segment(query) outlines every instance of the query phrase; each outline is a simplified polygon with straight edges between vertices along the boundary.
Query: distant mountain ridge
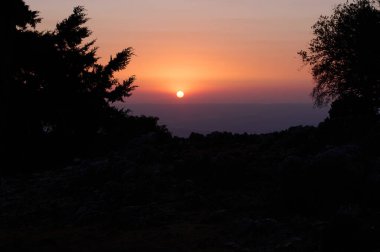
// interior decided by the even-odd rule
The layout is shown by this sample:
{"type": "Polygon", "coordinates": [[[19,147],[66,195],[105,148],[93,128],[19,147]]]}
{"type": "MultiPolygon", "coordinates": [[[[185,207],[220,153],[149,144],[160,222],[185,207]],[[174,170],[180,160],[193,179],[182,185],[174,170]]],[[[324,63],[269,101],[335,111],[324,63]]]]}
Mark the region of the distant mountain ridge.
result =
{"type": "Polygon", "coordinates": [[[195,132],[205,134],[215,131],[226,131],[236,133],[268,133],[276,131],[284,130],[292,126],[305,125],[311,125],[316,126],[326,118],[328,114],[328,108],[316,109],[311,103],[296,103],[250,104],[229,103],[221,104],[188,104],[184,103],[162,104],[128,104],[124,103],[117,106],[129,109],[133,115],[141,115],[154,116],[160,118],[159,123],[167,126],[174,135],[182,137],[187,137],[191,132],[195,132]]]}

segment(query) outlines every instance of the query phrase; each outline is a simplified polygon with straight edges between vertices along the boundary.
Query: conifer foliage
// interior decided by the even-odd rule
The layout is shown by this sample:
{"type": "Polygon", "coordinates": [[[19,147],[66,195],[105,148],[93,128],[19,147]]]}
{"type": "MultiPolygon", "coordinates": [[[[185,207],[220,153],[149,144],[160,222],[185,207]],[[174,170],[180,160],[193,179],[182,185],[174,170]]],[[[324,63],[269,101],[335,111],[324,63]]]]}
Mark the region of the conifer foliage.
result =
{"type": "Polygon", "coordinates": [[[113,103],[130,96],[136,87],[134,83],[135,77],[131,76],[125,80],[120,80],[115,77],[116,73],[126,68],[134,54],[133,49],[129,47],[122,50],[113,57],[104,65],[98,63],[97,48],[94,40],[90,40],[91,30],[85,25],[88,20],[84,7],[75,7],[71,15],[57,24],[54,30],[41,32],[35,28],[41,20],[37,11],[33,11],[21,0],[13,0],[2,24],[6,33],[1,78],[1,106],[2,111],[1,134],[1,153],[11,152],[24,153],[30,152],[40,143],[48,141],[56,146],[70,142],[70,148],[75,146],[77,142],[85,142],[100,136],[112,134],[115,129],[121,132],[121,127],[127,128],[127,112],[114,108],[113,103]]]}
{"type": "Polygon", "coordinates": [[[88,19],[84,7],[75,7],[72,14],[57,25],[55,30],[42,33],[30,29],[18,31],[20,37],[16,41],[17,47],[15,51],[18,64],[14,70],[14,77],[12,85],[18,89],[13,92],[14,94],[23,93],[27,94],[23,102],[28,101],[26,106],[37,106],[30,111],[36,124],[35,126],[36,134],[43,134],[48,131],[67,136],[71,136],[96,133],[110,114],[108,110],[114,110],[111,104],[131,95],[131,91],[135,88],[133,76],[121,82],[114,77],[115,73],[126,68],[133,55],[133,48],[127,48],[116,54],[105,66],[98,64],[97,49],[94,45],[94,40],[87,41],[92,32],[85,25],[88,19]]]}

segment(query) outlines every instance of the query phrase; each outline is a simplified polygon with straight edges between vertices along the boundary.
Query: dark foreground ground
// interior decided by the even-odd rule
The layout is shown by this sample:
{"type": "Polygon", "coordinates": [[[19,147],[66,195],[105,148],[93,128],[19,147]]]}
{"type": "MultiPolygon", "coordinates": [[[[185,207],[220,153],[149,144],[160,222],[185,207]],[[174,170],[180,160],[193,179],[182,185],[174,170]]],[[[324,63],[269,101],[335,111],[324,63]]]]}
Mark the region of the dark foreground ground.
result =
{"type": "Polygon", "coordinates": [[[284,132],[264,135],[236,135],[216,133],[207,136],[193,135],[188,139],[163,140],[152,134],[143,136],[125,144],[124,148],[101,157],[86,159],[76,159],[71,166],[48,171],[1,177],[0,192],[0,251],[183,251],[225,252],[223,251],[380,251],[380,157],[377,144],[367,140],[362,143],[328,144],[320,139],[314,127],[297,127],[284,132]]]}

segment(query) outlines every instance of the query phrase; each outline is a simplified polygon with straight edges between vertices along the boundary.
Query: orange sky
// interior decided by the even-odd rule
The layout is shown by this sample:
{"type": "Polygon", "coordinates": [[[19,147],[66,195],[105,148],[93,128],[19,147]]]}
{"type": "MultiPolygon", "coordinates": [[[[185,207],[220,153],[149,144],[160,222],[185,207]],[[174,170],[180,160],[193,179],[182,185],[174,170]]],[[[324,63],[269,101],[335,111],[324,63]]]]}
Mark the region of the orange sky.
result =
{"type": "Polygon", "coordinates": [[[133,74],[137,77],[136,83],[139,87],[128,101],[137,103],[178,102],[175,94],[180,88],[186,95],[182,102],[258,102],[262,103],[285,102],[311,102],[309,94],[313,85],[308,69],[301,70],[302,63],[296,53],[301,49],[305,49],[312,36],[310,27],[321,14],[330,14],[332,7],[343,0],[180,0],[34,0],[26,0],[32,9],[40,11],[43,22],[38,29],[52,29],[57,22],[69,15],[73,7],[79,5],[85,6],[91,19],[88,24],[97,40],[98,52],[102,62],[108,60],[110,55],[115,53],[126,47],[132,46],[136,53],[128,69],[119,74],[120,79],[133,74]]]}

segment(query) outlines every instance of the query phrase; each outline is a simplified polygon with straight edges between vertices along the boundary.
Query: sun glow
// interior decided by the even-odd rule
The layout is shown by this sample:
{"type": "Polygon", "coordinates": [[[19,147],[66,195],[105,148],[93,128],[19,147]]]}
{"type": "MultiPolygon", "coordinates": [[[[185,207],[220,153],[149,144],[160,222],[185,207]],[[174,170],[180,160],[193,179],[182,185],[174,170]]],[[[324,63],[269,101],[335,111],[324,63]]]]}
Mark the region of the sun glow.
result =
{"type": "Polygon", "coordinates": [[[180,99],[184,97],[184,92],[180,90],[179,91],[178,90],[176,94],[177,98],[181,98],[180,99]]]}

